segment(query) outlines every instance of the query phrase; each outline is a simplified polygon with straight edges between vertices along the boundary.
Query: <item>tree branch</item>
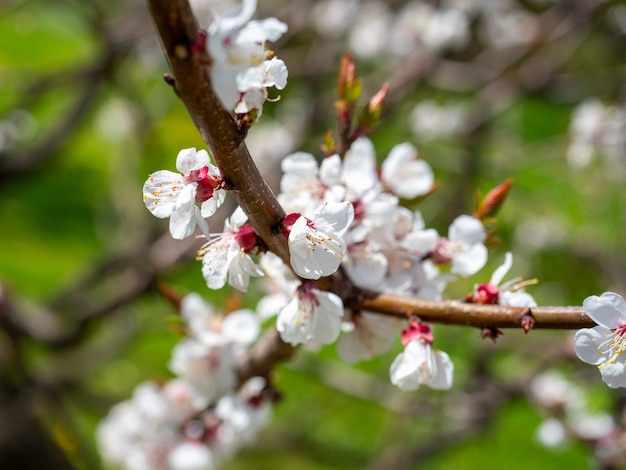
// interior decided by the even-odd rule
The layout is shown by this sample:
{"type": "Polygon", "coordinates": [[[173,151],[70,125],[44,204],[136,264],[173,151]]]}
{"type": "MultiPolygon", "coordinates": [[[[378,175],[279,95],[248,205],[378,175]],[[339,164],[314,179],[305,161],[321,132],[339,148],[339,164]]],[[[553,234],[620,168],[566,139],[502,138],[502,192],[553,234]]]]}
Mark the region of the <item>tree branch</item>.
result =
{"type": "MultiPolygon", "coordinates": [[[[364,299],[359,303],[355,304],[354,308],[403,317],[416,315],[425,321],[438,323],[471,326],[482,328],[522,328],[521,320],[523,315],[529,311],[525,308],[474,304],[457,301],[435,301],[416,298],[385,294],[381,294],[374,297],[364,299]]],[[[530,309],[535,322],[533,329],[539,328],[546,329],[576,329],[592,327],[596,324],[586,315],[581,307],[536,307],[530,309]]]]}

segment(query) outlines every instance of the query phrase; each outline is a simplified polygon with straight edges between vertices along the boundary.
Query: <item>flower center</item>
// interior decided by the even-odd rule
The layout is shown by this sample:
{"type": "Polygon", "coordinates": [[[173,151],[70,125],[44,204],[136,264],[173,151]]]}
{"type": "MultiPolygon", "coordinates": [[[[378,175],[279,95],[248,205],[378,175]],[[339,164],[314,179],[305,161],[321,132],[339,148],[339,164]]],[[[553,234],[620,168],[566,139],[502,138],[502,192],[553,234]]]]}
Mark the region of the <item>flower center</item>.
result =
{"type": "Polygon", "coordinates": [[[617,327],[612,333],[605,335],[608,339],[597,348],[601,355],[608,354],[609,356],[608,360],[599,365],[598,364],[598,369],[602,369],[607,364],[614,364],[620,354],[626,350],[626,323],[620,322],[617,327]]]}
{"type": "Polygon", "coordinates": [[[446,238],[440,238],[437,242],[436,247],[432,254],[432,258],[435,263],[440,264],[444,264],[449,263],[452,259],[458,252],[462,250],[462,246],[458,242],[452,241],[446,238]]]}
{"type": "Polygon", "coordinates": [[[405,347],[411,340],[416,340],[423,344],[429,345],[433,343],[434,339],[432,331],[428,324],[422,323],[418,318],[410,318],[408,328],[402,331],[402,343],[405,347]]]}
{"type": "Polygon", "coordinates": [[[476,289],[476,293],[472,300],[474,303],[485,304],[497,304],[499,295],[499,288],[497,285],[489,283],[484,283],[479,285],[476,289]]]}
{"type": "Polygon", "coordinates": [[[186,176],[184,178],[186,184],[197,183],[196,194],[196,203],[203,203],[212,197],[215,189],[220,183],[220,178],[210,175],[208,165],[197,170],[193,170],[186,176]]]}
{"type": "Polygon", "coordinates": [[[243,253],[249,254],[253,252],[257,244],[257,236],[254,232],[253,227],[247,224],[244,224],[235,235],[235,239],[241,248],[245,252],[243,253]]]}
{"type": "Polygon", "coordinates": [[[343,259],[344,253],[342,245],[332,238],[324,233],[317,230],[317,229],[311,220],[307,219],[307,225],[310,230],[306,235],[308,248],[312,251],[319,246],[325,251],[332,253],[339,259],[343,259]]]}

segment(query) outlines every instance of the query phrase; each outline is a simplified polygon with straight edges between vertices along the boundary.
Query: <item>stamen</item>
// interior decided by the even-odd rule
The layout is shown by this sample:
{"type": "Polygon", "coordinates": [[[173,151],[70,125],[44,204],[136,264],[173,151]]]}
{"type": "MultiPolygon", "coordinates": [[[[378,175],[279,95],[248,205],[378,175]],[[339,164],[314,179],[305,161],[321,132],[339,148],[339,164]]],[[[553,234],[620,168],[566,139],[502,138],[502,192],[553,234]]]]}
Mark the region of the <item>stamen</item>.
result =
{"type": "Polygon", "coordinates": [[[514,285],[508,290],[513,291],[519,290],[531,285],[536,285],[540,282],[539,281],[536,277],[535,279],[530,279],[522,281],[514,285]]]}
{"type": "Polygon", "coordinates": [[[343,259],[343,254],[339,251],[342,247],[342,245],[334,241],[335,240],[331,237],[321,235],[320,232],[313,228],[311,228],[311,233],[307,234],[306,237],[308,245],[311,250],[314,250],[317,246],[321,246],[324,251],[330,252],[334,254],[338,259],[343,259]],[[334,243],[337,247],[336,249],[328,244],[328,242],[334,243]]]}

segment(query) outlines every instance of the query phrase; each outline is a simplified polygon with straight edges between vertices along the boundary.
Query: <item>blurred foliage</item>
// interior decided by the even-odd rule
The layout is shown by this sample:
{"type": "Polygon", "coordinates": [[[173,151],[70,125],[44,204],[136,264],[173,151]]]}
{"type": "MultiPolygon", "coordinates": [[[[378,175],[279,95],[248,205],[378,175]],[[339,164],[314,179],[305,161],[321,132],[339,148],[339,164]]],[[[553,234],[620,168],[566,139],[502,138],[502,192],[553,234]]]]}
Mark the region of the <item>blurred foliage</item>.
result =
{"type": "MultiPolygon", "coordinates": [[[[0,153],[6,162],[36,154],[35,162],[24,170],[0,173],[0,277],[20,305],[30,310],[38,302],[50,302],[77,284],[92,268],[115,253],[136,253],[166,232],[166,223],[152,218],[141,202],[140,188],[148,172],[172,167],[179,148],[204,145],[186,112],[161,77],[167,70],[144,3],[12,0],[0,7],[0,130],[15,122],[10,134],[0,132],[0,153]],[[87,101],[71,129],[63,136],[59,130],[83,96],[87,101]]],[[[512,276],[537,277],[542,282],[531,290],[540,305],[579,305],[586,296],[609,290],[626,292],[626,195],[623,181],[599,158],[584,170],[571,169],[566,160],[569,122],[573,108],[589,95],[616,101],[624,91],[624,35],[609,34],[605,20],[609,1],[588,25],[585,40],[545,85],[518,93],[509,104],[466,136],[433,139],[411,132],[408,117],[414,104],[425,98],[481,106],[470,91],[449,90],[428,79],[406,85],[403,96],[390,99],[383,121],[371,136],[382,159],[395,143],[412,140],[435,171],[441,189],[419,206],[427,223],[444,234],[454,215],[472,210],[476,187],[484,193],[512,175],[514,187],[496,222],[501,245],[492,250],[489,264],[476,278],[451,285],[447,295],[462,298],[477,281],[486,281],[508,250],[515,254],[512,276]]],[[[502,402],[470,433],[459,432],[457,442],[437,441],[438,430],[472,411],[464,409],[463,398],[477,388],[486,368],[492,381],[517,382],[553,353],[557,357],[568,348],[569,333],[508,331],[495,345],[479,340],[478,331],[437,326],[437,345],[448,352],[456,365],[454,390],[450,394],[421,390],[412,394],[395,391],[387,381],[388,368],[400,345],[387,355],[352,368],[339,362],[332,346],[316,354],[303,351],[275,372],[276,385],[284,397],[276,406],[274,420],[255,445],[225,467],[231,469],[341,469],[384,468],[385,459],[421,457],[405,468],[478,469],[505,463],[507,468],[582,468],[588,464],[589,450],[582,443],[551,451],[537,444],[533,436],[542,416],[521,396],[498,395],[502,402]]],[[[148,292],[98,321],[77,348],[57,353],[30,341],[22,358],[34,375],[56,384],[54,395],[37,403],[48,430],[78,468],[98,468],[93,430],[112,404],[128,397],[136,384],[149,378],[168,378],[167,361],[178,336],[171,327],[172,308],[154,292],[148,292]]],[[[346,45],[317,35],[303,24],[274,48],[289,66],[290,81],[279,103],[267,103],[259,127],[275,121],[307,123],[306,134],[294,135],[294,146],[318,154],[325,130],[333,128],[335,74],[346,45]]],[[[197,263],[174,264],[163,278],[184,292],[195,290],[219,306],[233,301],[226,292],[209,292],[204,286],[197,263]]],[[[567,363],[560,369],[592,389],[597,401],[611,407],[622,394],[604,389],[594,368],[567,363]]],[[[357,61],[367,91],[374,92],[394,67],[382,58],[357,61]]],[[[306,10],[305,2],[276,2],[261,2],[260,8],[288,21],[306,10]]],[[[258,290],[234,300],[252,308],[261,294],[258,290]]],[[[277,163],[262,165],[275,185],[277,163]]],[[[217,230],[222,222],[211,221],[217,230]]]]}

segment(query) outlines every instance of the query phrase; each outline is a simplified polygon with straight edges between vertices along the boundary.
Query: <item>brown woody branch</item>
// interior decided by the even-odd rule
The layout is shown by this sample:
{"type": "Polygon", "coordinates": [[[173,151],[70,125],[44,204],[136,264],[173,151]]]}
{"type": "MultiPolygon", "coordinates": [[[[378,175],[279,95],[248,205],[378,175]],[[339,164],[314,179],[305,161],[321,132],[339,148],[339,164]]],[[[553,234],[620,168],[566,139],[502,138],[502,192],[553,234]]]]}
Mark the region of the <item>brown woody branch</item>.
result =
{"type": "MultiPolygon", "coordinates": [[[[381,294],[377,296],[362,300],[356,307],[390,315],[403,317],[417,315],[424,321],[448,324],[471,326],[482,328],[520,328],[522,318],[529,310],[525,308],[474,304],[457,301],[434,301],[394,295],[381,294]]],[[[533,329],[541,328],[546,329],[577,329],[596,326],[594,322],[586,315],[581,307],[537,307],[529,309],[535,322],[533,329]]]]}

